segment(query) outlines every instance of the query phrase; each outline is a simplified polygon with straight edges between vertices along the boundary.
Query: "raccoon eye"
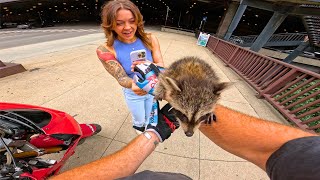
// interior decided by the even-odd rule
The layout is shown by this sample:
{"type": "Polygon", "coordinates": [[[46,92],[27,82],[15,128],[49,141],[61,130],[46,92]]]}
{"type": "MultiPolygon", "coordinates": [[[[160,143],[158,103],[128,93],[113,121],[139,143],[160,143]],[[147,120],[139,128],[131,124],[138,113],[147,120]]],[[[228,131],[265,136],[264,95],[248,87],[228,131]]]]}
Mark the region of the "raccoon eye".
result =
{"type": "Polygon", "coordinates": [[[201,122],[209,119],[212,114],[213,113],[208,113],[200,117],[198,121],[201,122]]]}
{"type": "Polygon", "coordinates": [[[181,112],[175,109],[172,109],[173,114],[183,122],[188,120],[187,116],[186,116],[181,112]]]}

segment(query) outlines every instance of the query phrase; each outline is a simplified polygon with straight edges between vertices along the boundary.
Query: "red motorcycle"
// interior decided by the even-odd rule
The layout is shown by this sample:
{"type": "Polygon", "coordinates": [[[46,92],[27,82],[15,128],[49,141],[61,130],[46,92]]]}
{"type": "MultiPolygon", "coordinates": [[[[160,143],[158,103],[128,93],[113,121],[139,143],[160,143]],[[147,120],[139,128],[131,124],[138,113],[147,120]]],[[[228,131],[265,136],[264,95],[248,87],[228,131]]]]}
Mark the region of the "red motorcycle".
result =
{"type": "Polygon", "coordinates": [[[101,131],[101,126],[94,124],[78,124],[74,118],[68,114],[63,112],[47,108],[37,106],[9,103],[0,103],[0,152],[1,156],[0,171],[0,180],[13,179],[27,179],[36,180],[45,179],[53,175],[57,174],[69,157],[74,154],[75,149],[78,144],[84,141],[84,138],[89,137],[98,133],[101,131]],[[59,151],[64,151],[63,157],[59,160],[49,160],[40,158],[41,155],[61,152],[59,151]]]}

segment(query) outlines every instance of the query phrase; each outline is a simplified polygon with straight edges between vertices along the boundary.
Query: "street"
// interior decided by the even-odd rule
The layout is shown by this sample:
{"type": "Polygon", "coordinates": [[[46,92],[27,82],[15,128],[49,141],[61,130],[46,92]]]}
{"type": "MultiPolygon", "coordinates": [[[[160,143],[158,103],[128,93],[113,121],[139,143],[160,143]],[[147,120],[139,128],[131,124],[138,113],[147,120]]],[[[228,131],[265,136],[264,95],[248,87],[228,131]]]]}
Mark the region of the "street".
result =
{"type": "Polygon", "coordinates": [[[105,37],[102,30],[99,25],[95,24],[89,25],[70,25],[50,27],[45,28],[27,29],[19,29],[15,28],[1,29],[0,32],[0,60],[3,62],[7,62],[20,63],[27,58],[42,54],[50,53],[72,48],[81,46],[92,43],[97,43],[99,44],[105,42],[105,37]]]}
{"type": "Polygon", "coordinates": [[[0,50],[3,49],[20,46],[45,42],[62,39],[81,36],[89,34],[103,32],[99,25],[93,24],[91,25],[74,25],[49,27],[32,29],[22,29],[14,28],[0,29],[0,50]]]}

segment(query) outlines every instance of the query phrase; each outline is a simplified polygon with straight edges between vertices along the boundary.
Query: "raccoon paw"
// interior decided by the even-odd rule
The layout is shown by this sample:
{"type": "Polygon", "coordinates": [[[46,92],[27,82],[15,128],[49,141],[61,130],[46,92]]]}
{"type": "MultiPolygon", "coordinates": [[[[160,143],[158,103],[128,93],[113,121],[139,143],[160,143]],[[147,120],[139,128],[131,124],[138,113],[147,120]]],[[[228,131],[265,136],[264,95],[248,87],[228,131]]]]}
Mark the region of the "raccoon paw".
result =
{"type": "Polygon", "coordinates": [[[207,124],[211,124],[213,120],[215,123],[217,121],[216,118],[216,117],[214,113],[211,113],[207,120],[206,119],[204,123],[207,124]]]}

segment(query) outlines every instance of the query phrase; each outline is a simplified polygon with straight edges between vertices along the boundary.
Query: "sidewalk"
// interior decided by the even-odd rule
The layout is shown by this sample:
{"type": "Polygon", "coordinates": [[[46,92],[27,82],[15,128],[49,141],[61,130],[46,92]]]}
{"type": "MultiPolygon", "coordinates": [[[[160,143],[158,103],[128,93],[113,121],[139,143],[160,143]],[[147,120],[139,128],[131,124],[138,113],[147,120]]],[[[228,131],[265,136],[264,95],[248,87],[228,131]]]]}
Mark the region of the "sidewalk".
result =
{"type": "MultiPolygon", "coordinates": [[[[78,147],[75,154],[67,162],[63,171],[95,160],[119,150],[133,139],[136,135],[131,126],[131,117],[125,103],[120,86],[106,71],[96,57],[95,49],[104,39],[97,41],[95,38],[92,42],[65,50],[60,50],[43,54],[38,53],[18,61],[29,71],[0,79],[0,101],[33,104],[64,111],[75,117],[81,123],[99,123],[102,127],[102,131],[97,135],[88,139],[78,147]]],[[[171,138],[158,146],[156,150],[141,166],[138,171],[146,170],[175,172],[185,174],[193,179],[210,180],[222,180],[227,179],[232,180],[247,179],[245,180],[269,179],[264,171],[244,160],[226,152],[214,144],[199,131],[189,138],[179,129],[173,134],[171,138]]],[[[285,122],[281,115],[264,100],[255,98],[255,91],[251,88],[237,75],[229,68],[224,66],[222,62],[207,49],[196,45],[196,41],[194,37],[158,31],[150,30],[158,37],[166,66],[182,56],[198,56],[211,64],[223,82],[232,82],[231,87],[223,93],[220,103],[231,108],[250,115],[281,123],[285,122]]],[[[19,48],[29,48],[27,47],[16,47],[15,51],[18,57],[19,48]]],[[[92,36],[97,37],[104,36],[100,33],[92,36]]],[[[64,42],[60,41],[59,43],[71,42],[67,38],[64,42]]],[[[50,157],[60,157],[61,153],[50,157]]]]}

